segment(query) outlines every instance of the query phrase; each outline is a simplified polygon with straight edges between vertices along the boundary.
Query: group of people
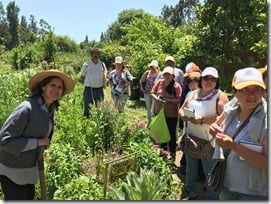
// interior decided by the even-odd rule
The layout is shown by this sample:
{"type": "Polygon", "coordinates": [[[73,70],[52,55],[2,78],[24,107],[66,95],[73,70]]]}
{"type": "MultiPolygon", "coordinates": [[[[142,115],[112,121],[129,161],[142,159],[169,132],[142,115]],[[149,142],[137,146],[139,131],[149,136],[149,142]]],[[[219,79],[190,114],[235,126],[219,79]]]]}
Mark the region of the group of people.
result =
{"type": "Polygon", "coordinates": [[[108,73],[105,63],[100,60],[102,52],[99,48],[91,48],[90,53],[91,59],[83,64],[82,69],[81,67],[80,77],[84,85],[83,102],[84,100],[84,116],[89,117],[90,104],[95,104],[97,107],[104,99],[104,90],[109,82],[111,89],[111,96],[116,108],[119,112],[123,112],[126,103],[129,95],[131,82],[132,82],[134,77],[132,75],[125,67],[125,63],[122,56],[117,56],[114,63],[115,69],[108,73]]]}
{"type": "MultiPolygon", "coordinates": [[[[148,122],[164,107],[166,121],[170,134],[170,142],[161,144],[161,148],[169,150],[171,158],[175,160],[177,146],[176,141],[178,127],[182,127],[184,132],[211,142],[213,150],[207,159],[201,159],[185,154],[186,177],[185,184],[189,199],[196,199],[198,195],[196,191],[196,179],[198,172],[198,165],[201,164],[206,178],[210,171],[215,159],[226,159],[226,170],[223,189],[220,193],[213,192],[206,182],[205,198],[209,200],[264,200],[268,198],[268,140],[267,117],[267,67],[260,69],[250,67],[241,69],[235,72],[232,82],[233,93],[234,97],[229,101],[227,95],[219,89],[219,73],[215,67],[206,67],[203,71],[193,62],[188,63],[185,69],[185,73],[180,69],[175,67],[176,62],[171,55],[165,58],[165,68],[160,72],[157,60],[152,60],[147,71],[143,74],[140,80],[140,86],[145,98],[148,122]],[[196,117],[189,117],[183,113],[185,108],[193,109],[196,117]],[[253,145],[260,146],[262,151],[251,149],[253,145]],[[183,126],[177,125],[183,121],[183,126]],[[227,157],[223,154],[228,151],[227,157]]],[[[35,195],[35,186],[39,177],[38,161],[43,160],[43,150],[49,147],[54,128],[54,114],[59,105],[58,101],[63,96],[70,93],[74,89],[75,83],[69,76],[57,70],[46,70],[36,73],[27,84],[32,95],[14,109],[3,125],[0,131],[0,177],[1,187],[6,200],[33,200],[35,195]]],[[[111,96],[117,109],[122,113],[129,94],[129,87],[134,77],[126,68],[122,56],[117,56],[114,63],[115,69],[108,73],[106,66],[100,59],[101,51],[95,48],[90,50],[91,60],[83,64],[80,74],[84,87],[84,116],[89,117],[91,104],[98,106],[104,99],[104,89],[109,82],[111,89],[111,96]]]]}
{"type": "Polygon", "coordinates": [[[140,86],[145,98],[148,120],[150,122],[152,116],[157,115],[162,107],[164,106],[166,122],[170,132],[170,141],[166,144],[161,144],[161,149],[169,149],[172,160],[175,161],[176,149],[176,130],[178,122],[184,124],[178,126],[183,128],[183,134],[189,134],[210,142],[212,146],[212,151],[207,159],[202,159],[184,154],[182,158],[181,165],[185,165],[185,183],[188,199],[197,199],[199,195],[196,191],[196,181],[200,164],[206,181],[205,188],[205,199],[212,200],[261,200],[267,199],[268,193],[268,182],[267,175],[268,171],[267,142],[267,86],[267,67],[259,69],[251,67],[244,68],[236,71],[232,80],[233,98],[229,101],[227,94],[220,90],[219,86],[220,78],[217,69],[213,67],[206,67],[203,71],[193,62],[188,63],[183,74],[181,70],[175,67],[175,61],[173,57],[169,56],[165,60],[165,68],[160,73],[157,61],[153,60],[149,65],[149,70],[142,75],[140,82],[140,86]],[[231,151],[226,159],[227,165],[223,191],[214,193],[207,183],[208,174],[217,159],[223,159],[223,150],[231,151]],[[251,145],[262,146],[262,152],[257,152],[242,144],[247,142],[251,145]],[[185,107],[194,110],[195,117],[189,117],[184,114],[185,107]],[[236,132],[243,122],[245,126],[236,132]],[[232,138],[235,132],[238,133],[236,138],[232,138]],[[244,123],[245,119],[250,122],[244,123]]]}

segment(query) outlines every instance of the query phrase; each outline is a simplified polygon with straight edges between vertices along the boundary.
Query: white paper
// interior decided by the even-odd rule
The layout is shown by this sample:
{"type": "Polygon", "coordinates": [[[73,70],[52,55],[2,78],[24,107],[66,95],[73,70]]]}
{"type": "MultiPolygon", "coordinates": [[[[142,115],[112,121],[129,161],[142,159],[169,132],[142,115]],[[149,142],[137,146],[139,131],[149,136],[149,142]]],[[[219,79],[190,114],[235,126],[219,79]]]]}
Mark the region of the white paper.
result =
{"type": "MultiPolygon", "coordinates": [[[[262,153],[263,151],[263,145],[261,144],[254,143],[242,141],[240,141],[240,145],[244,146],[249,149],[259,153],[262,153]]],[[[239,158],[240,160],[244,160],[244,158],[240,156],[239,158]]]]}
{"type": "Polygon", "coordinates": [[[184,115],[191,118],[195,118],[195,113],[194,109],[190,109],[186,107],[183,108],[184,115]]]}

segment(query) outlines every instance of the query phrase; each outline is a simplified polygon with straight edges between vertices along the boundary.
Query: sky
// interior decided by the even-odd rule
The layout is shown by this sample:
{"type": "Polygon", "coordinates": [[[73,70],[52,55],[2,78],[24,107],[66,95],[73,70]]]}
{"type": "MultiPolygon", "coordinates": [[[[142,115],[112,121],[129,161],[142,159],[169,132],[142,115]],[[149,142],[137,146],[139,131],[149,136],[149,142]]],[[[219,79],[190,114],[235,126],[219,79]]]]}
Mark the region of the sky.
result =
{"type": "MultiPolygon", "coordinates": [[[[165,4],[175,6],[180,0],[16,0],[15,3],[20,9],[19,16],[19,21],[22,15],[26,16],[26,19],[29,20],[30,14],[34,16],[38,23],[40,19],[44,19],[52,27],[55,34],[58,35],[67,36],[79,43],[85,40],[87,34],[89,41],[94,40],[99,41],[101,33],[106,31],[111,24],[116,21],[120,12],[127,9],[141,9],[155,16],[160,16],[162,9],[165,4]]],[[[11,0],[0,0],[5,8],[11,0]]]]}

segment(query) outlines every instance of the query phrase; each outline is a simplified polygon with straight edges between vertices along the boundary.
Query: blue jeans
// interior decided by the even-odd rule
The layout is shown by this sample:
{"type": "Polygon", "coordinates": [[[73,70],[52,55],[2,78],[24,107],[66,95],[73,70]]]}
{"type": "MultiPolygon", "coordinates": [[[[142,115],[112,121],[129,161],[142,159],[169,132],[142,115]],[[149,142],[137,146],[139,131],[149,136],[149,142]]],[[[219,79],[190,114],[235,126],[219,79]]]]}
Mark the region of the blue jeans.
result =
{"type": "Polygon", "coordinates": [[[95,105],[98,106],[98,102],[99,103],[104,100],[104,96],[103,87],[97,88],[85,87],[83,95],[84,109],[84,116],[89,117],[89,109],[90,104],[94,104],[95,101],[95,105]]]}
{"type": "Polygon", "coordinates": [[[259,196],[255,195],[251,195],[243,194],[235,192],[230,191],[225,187],[224,186],[222,190],[219,194],[219,200],[248,200],[252,201],[259,200],[268,200],[268,198],[266,197],[259,196]]]}
{"type": "Polygon", "coordinates": [[[145,103],[147,112],[148,122],[149,123],[151,122],[152,114],[151,112],[153,100],[151,94],[144,93],[145,103]]]}
{"type": "MultiPolygon", "coordinates": [[[[196,178],[198,174],[198,162],[200,161],[202,164],[203,169],[205,177],[206,179],[208,175],[208,173],[211,169],[215,160],[212,159],[214,149],[213,147],[210,156],[205,160],[200,159],[189,156],[190,155],[185,154],[186,160],[186,180],[185,184],[188,190],[192,192],[195,192],[196,188],[196,178]]],[[[206,185],[205,183],[206,188],[205,199],[208,200],[214,200],[218,199],[218,197],[217,193],[213,192],[211,189],[207,184],[207,178],[206,180],[206,185]]]]}

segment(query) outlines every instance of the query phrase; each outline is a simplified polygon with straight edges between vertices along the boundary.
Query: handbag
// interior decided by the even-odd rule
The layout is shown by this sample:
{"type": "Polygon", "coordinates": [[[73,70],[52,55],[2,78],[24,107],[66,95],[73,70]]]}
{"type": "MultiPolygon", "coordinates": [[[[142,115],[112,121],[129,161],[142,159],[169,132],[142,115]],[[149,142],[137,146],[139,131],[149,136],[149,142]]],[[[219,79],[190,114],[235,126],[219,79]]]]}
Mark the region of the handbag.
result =
{"type": "Polygon", "coordinates": [[[200,159],[206,159],[210,156],[212,149],[211,142],[213,139],[209,141],[200,138],[187,133],[187,126],[185,122],[186,127],[186,131],[184,135],[183,135],[180,143],[180,147],[183,152],[184,153],[192,157],[200,159]]]}
{"type": "MultiPolygon", "coordinates": [[[[213,166],[208,174],[207,179],[208,186],[212,189],[212,191],[219,193],[222,189],[224,186],[224,180],[226,168],[226,160],[230,152],[230,151],[228,148],[224,155],[224,159],[222,160],[216,160],[213,166]]],[[[249,121],[250,116],[251,116],[254,111],[250,114],[250,115],[239,127],[234,134],[232,138],[233,142],[235,138],[243,128],[249,121]]]]}
{"type": "Polygon", "coordinates": [[[151,133],[151,137],[159,144],[169,142],[170,140],[170,133],[167,125],[165,116],[164,111],[164,107],[162,107],[157,115],[153,118],[148,127],[149,127],[151,133]]]}
{"type": "Polygon", "coordinates": [[[195,158],[202,159],[206,159],[210,156],[212,148],[211,143],[211,141],[208,141],[197,137],[187,133],[185,133],[182,137],[180,145],[181,150],[187,155],[188,155],[195,158]]]}

